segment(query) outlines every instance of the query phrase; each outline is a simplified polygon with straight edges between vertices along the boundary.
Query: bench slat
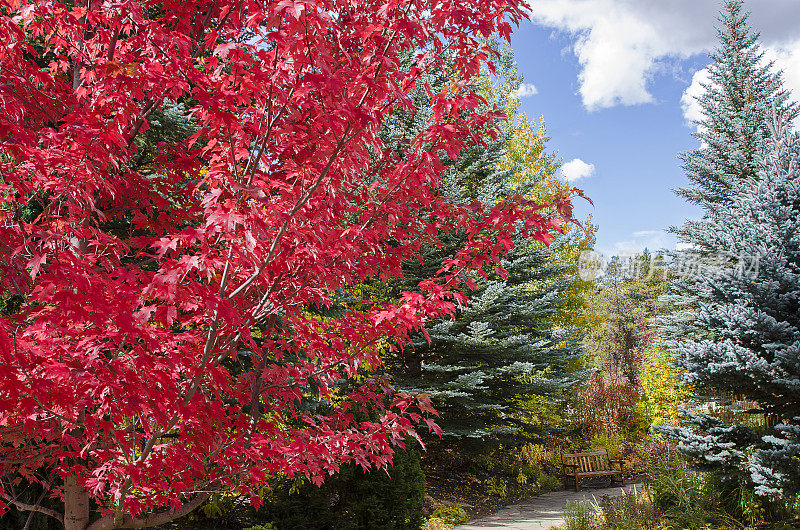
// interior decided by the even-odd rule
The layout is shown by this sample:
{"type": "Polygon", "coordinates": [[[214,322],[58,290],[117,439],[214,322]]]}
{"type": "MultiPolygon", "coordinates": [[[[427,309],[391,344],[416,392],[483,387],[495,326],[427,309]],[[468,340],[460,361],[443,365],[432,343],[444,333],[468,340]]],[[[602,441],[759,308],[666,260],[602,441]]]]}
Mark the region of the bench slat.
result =
{"type": "Polygon", "coordinates": [[[617,470],[603,470],[599,471],[595,471],[582,473],[578,473],[580,477],[595,476],[604,476],[619,475],[621,471],[617,470]]]}

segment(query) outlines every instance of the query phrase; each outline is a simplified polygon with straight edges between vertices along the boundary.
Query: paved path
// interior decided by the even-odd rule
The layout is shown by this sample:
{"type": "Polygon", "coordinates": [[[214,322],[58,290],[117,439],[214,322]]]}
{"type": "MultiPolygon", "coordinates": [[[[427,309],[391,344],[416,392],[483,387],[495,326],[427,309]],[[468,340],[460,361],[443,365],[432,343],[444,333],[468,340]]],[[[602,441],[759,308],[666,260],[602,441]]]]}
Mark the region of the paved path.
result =
{"type": "MultiPolygon", "coordinates": [[[[530,498],[518,504],[507,507],[494,514],[464,525],[455,526],[454,530],[482,530],[492,528],[520,530],[546,530],[563,523],[563,512],[567,501],[592,500],[593,495],[599,500],[603,495],[616,496],[621,494],[623,489],[628,490],[638,486],[630,483],[624,487],[585,489],[579,492],[574,492],[573,490],[554,492],[530,498]]],[[[638,485],[639,490],[642,485],[638,485]]]]}

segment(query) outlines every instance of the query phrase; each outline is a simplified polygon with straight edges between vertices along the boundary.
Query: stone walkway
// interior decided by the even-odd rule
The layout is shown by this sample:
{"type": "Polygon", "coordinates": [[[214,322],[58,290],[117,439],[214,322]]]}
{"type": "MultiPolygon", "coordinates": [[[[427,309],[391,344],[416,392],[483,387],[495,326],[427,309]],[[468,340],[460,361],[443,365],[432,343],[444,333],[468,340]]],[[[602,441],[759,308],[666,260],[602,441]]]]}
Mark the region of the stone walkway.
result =
{"type": "Polygon", "coordinates": [[[635,487],[641,489],[643,485],[629,484],[623,488],[619,487],[588,489],[576,493],[572,490],[553,492],[539,496],[529,498],[521,503],[507,507],[494,514],[463,525],[456,526],[454,530],[476,530],[494,528],[521,530],[546,530],[563,523],[563,512],[567,501],[580,501],[587,500],[591,501],[593,497],[600,499],[603,495],[614,496],[621,495],[623,490],[629,490],[635,487]]]}

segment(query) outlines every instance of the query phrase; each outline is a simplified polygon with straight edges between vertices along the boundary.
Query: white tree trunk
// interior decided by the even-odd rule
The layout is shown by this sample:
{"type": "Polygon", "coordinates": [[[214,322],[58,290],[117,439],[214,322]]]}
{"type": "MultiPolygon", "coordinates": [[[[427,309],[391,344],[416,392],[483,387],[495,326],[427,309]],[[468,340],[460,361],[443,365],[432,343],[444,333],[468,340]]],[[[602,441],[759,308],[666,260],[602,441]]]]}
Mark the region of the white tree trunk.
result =
{"type": "Polygon", "coordinates": [[[64,518],[64,522],[65,530],[85,530],[89,523],[89,498],[88,491],[82,486],[78,484],[77,479],[73,474],[65,478],[64,487],[64,501],[65,505],[64,518]]]}

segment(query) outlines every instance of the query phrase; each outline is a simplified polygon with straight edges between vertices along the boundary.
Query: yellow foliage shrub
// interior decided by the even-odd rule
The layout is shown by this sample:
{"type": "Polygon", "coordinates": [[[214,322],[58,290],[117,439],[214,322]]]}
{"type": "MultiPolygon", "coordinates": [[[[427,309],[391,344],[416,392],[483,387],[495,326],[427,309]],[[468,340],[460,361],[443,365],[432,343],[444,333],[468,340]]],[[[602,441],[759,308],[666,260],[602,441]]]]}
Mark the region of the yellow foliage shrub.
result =
{"type": "Polygon", "coordinates": [[[682,402],[691,397],[693,393],[692,389],[680,381],[680,370],[672,364],[672,354],[662,346],[654,346],[645,352],[640,374],[643,389],[642,404],[647,414],[651,419],[651,424],[655,425],[674,422],[678,420],[678,409],[682,402]]]}

